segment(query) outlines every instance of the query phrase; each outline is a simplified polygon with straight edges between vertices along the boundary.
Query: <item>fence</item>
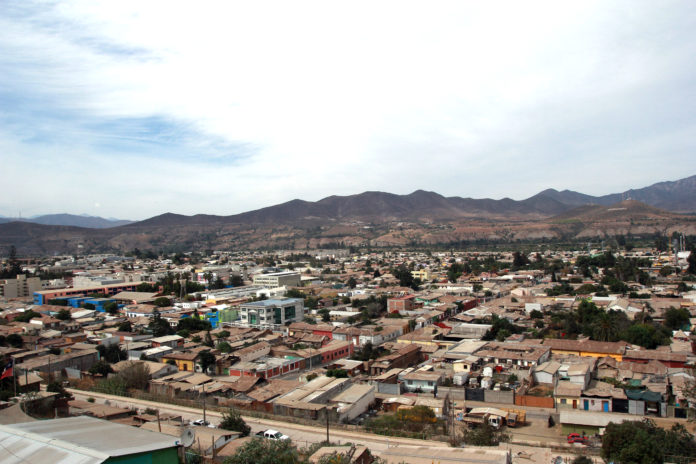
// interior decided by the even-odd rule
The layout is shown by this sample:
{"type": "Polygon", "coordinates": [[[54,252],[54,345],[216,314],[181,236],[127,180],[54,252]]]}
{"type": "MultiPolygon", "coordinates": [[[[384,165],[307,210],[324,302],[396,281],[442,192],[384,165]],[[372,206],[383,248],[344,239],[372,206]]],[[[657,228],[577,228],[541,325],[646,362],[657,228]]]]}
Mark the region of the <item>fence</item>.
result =
{"type": "Polygon", "coordinates": [[[535,407],[550,408],[555,408],[554,398],[550,397],[541,397],[526,395],[517,395],[514,401],[514,405],[535,407]]]}
{"type": "Polygon", "coordinates": [[[437,394],[437,398],[443,398],[449,395],[450,399],[455,401],[460,400],[505,404],[515,404],[515,391],[500,391],[488,390],[477,388],[466,388],[444,387],[439,387],[437,394]]]}

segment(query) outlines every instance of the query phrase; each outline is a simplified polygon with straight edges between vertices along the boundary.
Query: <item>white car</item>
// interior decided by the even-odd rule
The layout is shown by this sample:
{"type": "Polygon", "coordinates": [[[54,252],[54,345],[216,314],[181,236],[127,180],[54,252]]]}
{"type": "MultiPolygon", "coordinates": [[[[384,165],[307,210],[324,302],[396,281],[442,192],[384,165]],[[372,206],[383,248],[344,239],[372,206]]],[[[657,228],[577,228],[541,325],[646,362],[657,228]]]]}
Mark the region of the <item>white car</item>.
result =
{"type": "Polygon", "coordinates": [[[198,419],[191,422],[191,425],[198,426],[206,426],[210,428],[216,428],[216,426],[203,419],[198,419]]]}

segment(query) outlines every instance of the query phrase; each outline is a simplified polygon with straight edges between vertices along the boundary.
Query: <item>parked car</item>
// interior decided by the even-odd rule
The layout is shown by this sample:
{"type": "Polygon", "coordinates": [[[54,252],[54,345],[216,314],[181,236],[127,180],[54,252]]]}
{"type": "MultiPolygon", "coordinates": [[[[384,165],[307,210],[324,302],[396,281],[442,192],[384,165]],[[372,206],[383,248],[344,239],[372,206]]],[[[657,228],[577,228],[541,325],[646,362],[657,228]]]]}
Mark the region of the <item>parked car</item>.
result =
{"type": "Polygon", "coordinates": [[[256,435],[257,437],[269,439],[274,440],[289,440],[289,437],[276,430],[268,429],[268,430],[257,432],[256,435]]]}
{"type": "Polygon", "coordinates": [[[578,433],[570,433],[567,437],[567,442],[570,443],[576,443],[587,444],[588,438],[585,436],[578,433]]]}
{"type": "Polygon", "coordinates": [[[216,428],[216,426],[207,421],[203,419],[198,419],[193,421],[189,424],[196,426],[205,426],[211,428],[216,428]]]}

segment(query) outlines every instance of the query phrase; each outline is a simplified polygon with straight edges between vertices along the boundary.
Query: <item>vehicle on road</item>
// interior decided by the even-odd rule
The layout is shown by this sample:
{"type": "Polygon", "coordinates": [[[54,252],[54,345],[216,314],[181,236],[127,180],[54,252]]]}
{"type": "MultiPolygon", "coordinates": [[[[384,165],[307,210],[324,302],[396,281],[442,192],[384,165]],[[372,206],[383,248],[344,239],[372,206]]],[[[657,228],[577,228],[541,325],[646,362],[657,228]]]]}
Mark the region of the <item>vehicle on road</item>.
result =
{"type": "Polygon", "coordinates": [[[203,419],[198,419],[193,421],[189,424],[196,426],[205,426],[211,428],[216,428],[216,426],[207,421],[203,419]]]}
{"type": "Polygon", "coordinates": [[[268,430],[257,432],[255,436],[262,438],[274,440],[289,440],[289,437],[276,430],[268,429],[268,430]]]}
{"type": "Polygon", "coordinates": [[[570,433],[567,437],[567,442],[570,443],[576,443],[587,444],[588,440],[589,439],[585,436],[578,433],[570,433]]]}

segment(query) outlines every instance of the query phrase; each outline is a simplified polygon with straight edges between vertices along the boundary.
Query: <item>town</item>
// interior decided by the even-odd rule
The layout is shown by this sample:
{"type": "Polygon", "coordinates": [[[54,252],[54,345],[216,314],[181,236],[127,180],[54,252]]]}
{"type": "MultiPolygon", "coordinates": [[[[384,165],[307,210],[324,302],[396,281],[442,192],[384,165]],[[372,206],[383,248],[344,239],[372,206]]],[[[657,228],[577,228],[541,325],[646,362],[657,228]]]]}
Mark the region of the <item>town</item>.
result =
{"type": "MultiPolygon", "coordinates": [[[[689,419],[695,417],[696,389],[693,367],[696,360],[696,256],[687,237],[675,236],[674,246],[662,249],[614,244],[596,248],[563,250],[547,246],[535,250],[481,251],[334,249],[251,252],[214,251],[160,254],[135,250],[122,256],[113,254],[25,258],[12,251],[3,264],[0,286],[0,346],[3,362],[0,422],[5,433],[41,432],[11,417],[28,415],[56,421],[77,421],[73,434],[95,427],[95,418],[175,437],[178,443],[146,438],[139,453],[194,453],[211,463],[233,459],[256,434],[276,448],[286,441],[303,442],[309,461],[349,453],[349,462],[431,462],[462,462],[476,453],[480,462],[517,462],[533,449],[545,452],[539,462],[561,453],[570,460],[614,459],[623,449],[607,444],[627,423],[669,435],[671,445],[659,448],[663,456],[691,460],[696,457],[689,419]],[[387,439],[386,449],[363,447],[358,437],[347,447],[331,446],[330,433],[366,433],[387,439]],[[440,442],[442,454],[405,454],[389,444],[388,438],[440,442]],[[240,417],[288,423],[286,428],[241,425],[240,417]],[[300,438],[299,426],[326,427],[326,436],[300,438]],[[185,444],[182,432],[193,429],[199,442],[185,444]],[[197,408],[199,417],[166,407],[197,408]],[[158,411],[137,401],[162,404],[158,411]],[[219,418],[238,426],[223,428],[219,418]]],[[[112,433],[131,436],[133,431],[118,429],[112,433]]]]}

